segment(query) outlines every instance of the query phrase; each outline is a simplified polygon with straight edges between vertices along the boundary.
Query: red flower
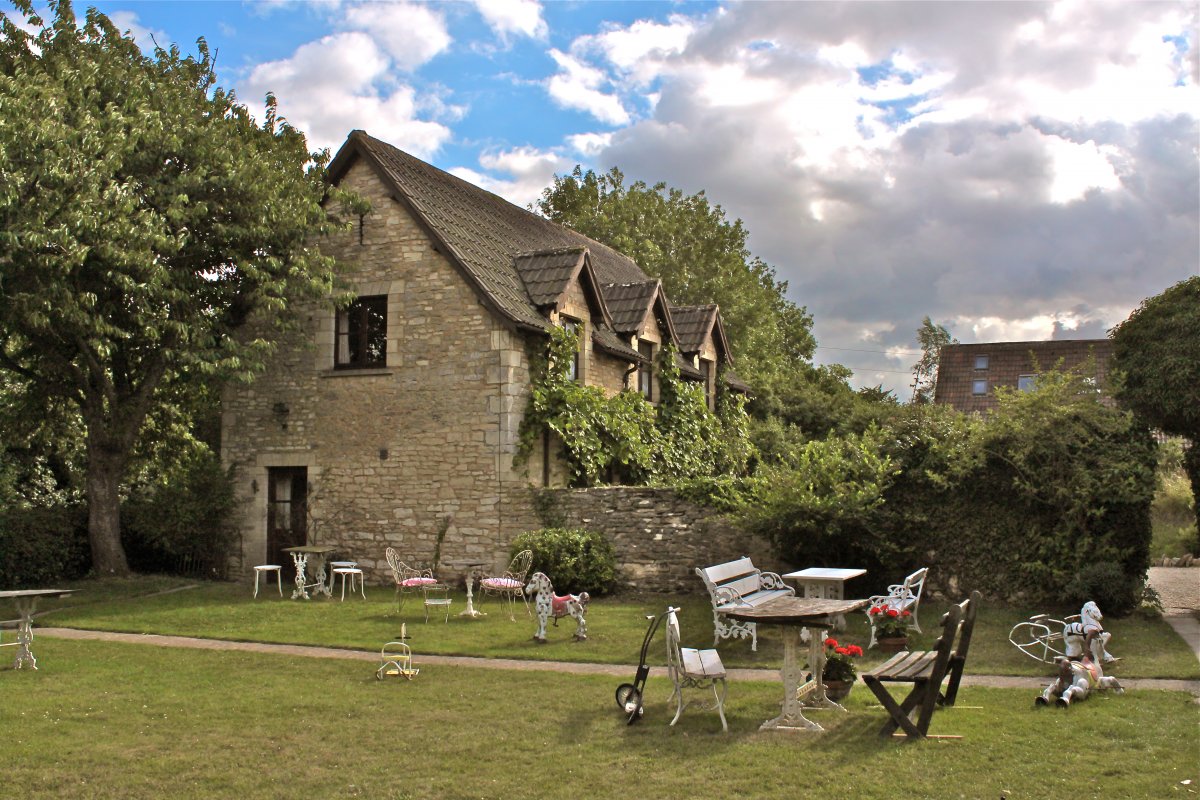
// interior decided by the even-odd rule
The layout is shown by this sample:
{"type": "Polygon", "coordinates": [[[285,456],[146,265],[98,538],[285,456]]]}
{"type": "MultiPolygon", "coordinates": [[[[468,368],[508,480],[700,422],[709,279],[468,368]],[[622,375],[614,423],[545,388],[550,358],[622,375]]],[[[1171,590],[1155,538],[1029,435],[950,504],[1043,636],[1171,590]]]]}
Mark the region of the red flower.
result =
{"type": "Polygon", "coordinates": [[[838,641],[832,638],[826,638],[824,641],[825,646],[835,648],[837,648],[839,644],[838,641]]]}
{"type": "MultiPolygon", "coordinates": [[[[886,613],[890,617],[894,618],[899,616],[899,612],[895,609],[889,608],[886,613]]],[[[904,612],[907,613],[909,612],[904,612]]]]}
{"type": "Polygon", "coordinates": [[[869,614],[874,615],[878,615],[882,610],[880,607],[876,606],[869,609],[869,614]]]}
{"type": "Polygon", "coordinates": [[[835,652],[840,655],[849,655],[849,649],[846,647],[835,647],[835,652]]]}
{"type": "Polygon", "coordinates": [[[847,647],[848,654],[855,657],[863,655],[863,651],[861,647],[857,645],[851,645],[847,647]]]}
{"type": "Polygon", "coordinates": [[[901,612],[901,616],[907,617],[911,616],[911,612],[907,609],[901,612]]]}

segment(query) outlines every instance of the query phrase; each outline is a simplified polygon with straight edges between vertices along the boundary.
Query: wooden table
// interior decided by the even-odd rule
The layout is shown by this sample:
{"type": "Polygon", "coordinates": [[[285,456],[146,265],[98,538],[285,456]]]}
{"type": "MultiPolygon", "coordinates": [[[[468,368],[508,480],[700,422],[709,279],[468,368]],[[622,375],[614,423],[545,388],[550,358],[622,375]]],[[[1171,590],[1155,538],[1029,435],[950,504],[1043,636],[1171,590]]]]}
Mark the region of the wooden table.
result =
{"type": "Polygon", "coordinates": [[[734,619],[768,625],[780,625],[783,629],[784,661],[781,675],[784,686],[784,696],[780,715],[763,723],[759,730],[802,730],[823,731],[820,725],[804,717],[803,708],[824,708],[844,710],[842,706],[827,697],[823,680],[824,650],[821,636],[810,636],[808,665],[814,678],[802,684],[803,670],[799,662],[800,632],[801,627],[826,629],[832,627],[836,616],[864,608],[869,604],[869,600],[835,600],[811,598],[779,597],[754,608],[730,608],[721,612],[734,619]]]}
{"type": "Polygon", "coordinates": [[[478,570],[490,563],[481,559],[460,559],[443,562],[449,567],[466,571],[465,579],[466,587],[466,608],[458,615],[470,618],[478,618],[482,616],[486,616],[486,612],[477,611],[473,605],[472,582],[477,576],[478,570]]]}
{"type": "Polygon", "coordinates": [[[296,547],[284,548],[283,552],[288,552],[292,557],[296,568],[295,582],[296,588],[292,594],[292,599],[310,599],[308,589],[314,589],[314,594],[323,593],[328,597],[332,597],[332,587],[326,585],[326,563],[330,555],[337,551],[336,547],[307,545],[296,547]],[[310,566],[315,579],[311,582],[306,582],[306,569],[310,566]]]}
{"type": "Polygon", "coordinates": [[[32,619],[38,600],[44,597],[56,598],[72,594],[76,590],[64,589],[36,589],[32,590],[18,590],[0,591],[0,599],[12,599],[20,617],[17,633],[17,641],[11,645],[18,647],[13,668],[22,669],[26,662],[36,671],[37,667],[36,660],[31,651],[31,645],[33,640],[32,619]]]}

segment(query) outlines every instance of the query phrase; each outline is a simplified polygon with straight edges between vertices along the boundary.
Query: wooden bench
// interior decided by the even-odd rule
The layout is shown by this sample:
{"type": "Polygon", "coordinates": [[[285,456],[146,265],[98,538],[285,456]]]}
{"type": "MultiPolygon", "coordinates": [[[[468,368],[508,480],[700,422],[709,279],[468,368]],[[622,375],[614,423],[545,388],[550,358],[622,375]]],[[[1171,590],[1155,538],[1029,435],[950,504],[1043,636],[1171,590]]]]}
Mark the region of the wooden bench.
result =
{"type": "Polygon", "coordinates": [[[889,713],[889,718],[879,734],[888,737],[900,727],[909,738],[925,738],[936,705],[953,706],[964,670],[980,598],[980,592],[973,592],[970,598],[951,608],[942,618],[942,632],[932,650],[899,653],[861,677],[889,713]],[[884,683],[910,683],[914,686],[903,702],[897,703],[884,683]],[[943,694],[940,687],[948,675],[949,681],[943,694]],[[914,712],[919,712],[915,723],[912,718],[914,712]]]}
{"type": "Polygon", "coordinates": [[[736,608],[755,608],[772,599],[783,596],[795,596],[795,589],[786,584],[778,573],[763,571],[754,566],[749,556],[710,567],[699,567],[694,570],[703,581],[710,595],[714,613],[714,648],[724,638],[737,637],[742,638],[751,637],[753,652],[757,649],[756,623],[727,619],[721,611],[736,608]]]}
{"type": "Polygon", "coordinates": [[[889,586],[887,594],[869,597],[870,604],[867,609],[868,620],[871,626],[871,636],[868,646],[868,650],[876,644],[875,624],[876,615],[871,613],[871,609],[878,608],[885,610],[892,609],[898,612],[908,610],[912,613],[913,626],[918,633],[922,633],[918,617],[919,605],[928,568],[921,568],[906,577],[902,583],[889,586]]]}

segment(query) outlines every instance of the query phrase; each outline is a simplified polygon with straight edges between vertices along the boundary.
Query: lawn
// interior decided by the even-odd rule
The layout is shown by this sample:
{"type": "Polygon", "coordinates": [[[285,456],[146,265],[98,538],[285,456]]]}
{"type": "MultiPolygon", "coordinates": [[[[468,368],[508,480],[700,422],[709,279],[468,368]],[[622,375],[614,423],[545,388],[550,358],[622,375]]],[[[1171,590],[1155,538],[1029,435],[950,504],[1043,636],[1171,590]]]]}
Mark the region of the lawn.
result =
{"type": "MultiPolygon", "coordinates": [[[[481,606],[490,613],[485,619],[471,620],[452,615],[449,623],[423,621],[420,603],[408,599],[403,616],[397,612],[391,588],[367,587],[368,599],[295,601],[267,592],[254,601],[247,585],[231,583],[202,583],[180,591],[152,594],[188,585],[180,580],[153,576],[122,581],[107,580],[79,582],[80,593],[59,604],[43,603],[43,609],[55,609],[37,624],[140,633],[150,633],[373,650],[400,633],[401,622],[406,623],[414,648],[423,653],[635,665],[646,626],[645,614],[660,613],[669,603],[681,607],[684,644],[711,646],[712,614],[706,595],[627,595],[594,599],[588,613],[589,639],[581,644],[571,641],[574,623],[566,620],[549,629],[550,644],[538,645],[531,640],[537,623],[520,613],[515,623],[504,616],[495,600],[481,606]]],[[[1110,671],[1118,677],[1200,678],[1200,663],[1164,621],[1133,618],[1104,620],[1113,635],[1111,650],[1123,660],[1110,671]]],[[[1040,681],[1050,669],[1020,653],[1006,640],[1012,625],[1037,611],[1072,612],[1066,609],[1015,609],[985,604],[980,611],[967,669],[969,673],[1026,676],[1040,681]]],[[[779,630],[760,626],[759,652],[753,653],[747,640],[723,641],[720,647],[726,666],[778,668],[782,661],[779,630]]],[[[943,606],[928,601],[920,611],[925,634],[915,637],[914,647],[929,647],[936,636],[943,606]]],[[[864,615],[852,615],[838,638],[865,645],[869,634],[864,615]]],[[[860,665],[867,668],[885,656],[870,649],[860,665]]],[[[464,608],[462,592],[455,595],[454,612],[464,608]]],[[[665,654],[660,638],[653,653],[661,661],[665,654]]]]}
{"type": "Polygon", "coordinates": [[[426,665],[414,682],[374,680],[374,662],[309,659],[239,652],[199,651],[42,638],[36,643],[40,671],[0,670],[5,702],[0,705],[0,762],[15,796],[34,798],[228,798],[296,796],[399,798],[679,798],[820,796],[866,798],[1038,798],[1047,797],[1144,798],[1186,795],[1198,779],[1200,707],[1186,694],[1149,691],[1094,697],[1066,711],[1033,708],[1033,691],[965,688],[957,708],[936,713],[931,731],[965,738],[906,743],[875,736],[884,714],[860,685],[847,701],[849,713],[814,712],[826,734],[758,732],[760,722],[778,711],[780,685],[774,681],[738,681],[729,686],[727,735],[713,713],[689,708],[676,728],[668,728],[667,682],[650,680],[644,721],[629,728],[613,703],[613,678],[426,665]]]}

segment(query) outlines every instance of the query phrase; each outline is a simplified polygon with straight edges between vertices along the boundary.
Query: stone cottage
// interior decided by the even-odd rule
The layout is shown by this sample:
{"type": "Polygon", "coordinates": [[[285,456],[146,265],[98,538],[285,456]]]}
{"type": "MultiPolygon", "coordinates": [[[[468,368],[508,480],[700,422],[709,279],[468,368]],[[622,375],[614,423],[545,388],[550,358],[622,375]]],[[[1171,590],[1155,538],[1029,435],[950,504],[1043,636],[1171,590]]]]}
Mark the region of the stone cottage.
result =
{"type": "Polygon", "coordinates": [[[544,346],[551,325],[573,326],[581,334],[575,379],[612,393],[633,388],[658,401],[653,364],[659,348],[674,342],[684,377],[703,383],[711,404],[719,366],[732,360],[717,306],[677,307],[632,260],[597,242],[545,219],[359,131],[353,131],[329,166],[329,180],[369,199],[371,210],[325,245],[343,266],[343,279],[356,297],[347,308],[313,307],[304,313],[304,333],[281,343],[270,369],[250,386],[229,386],[222,402],[222,458],[235,469],[242,506],[241,568],[267,562],[291,565],[280,549],[305,542],[333,545],[378,580],[385,577],[384,550],[389,544],[414,561],[430,561],[439,531],[445,531],[442,559],[478,558],[502,567],[512,537],[538,525],[530,487],[561,485],[567,474],[554,443],[544,436],[539,452],[517,465],[518,432],[530,389],[529,353],[544,346]]]}

